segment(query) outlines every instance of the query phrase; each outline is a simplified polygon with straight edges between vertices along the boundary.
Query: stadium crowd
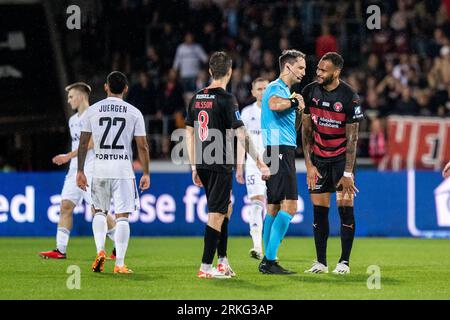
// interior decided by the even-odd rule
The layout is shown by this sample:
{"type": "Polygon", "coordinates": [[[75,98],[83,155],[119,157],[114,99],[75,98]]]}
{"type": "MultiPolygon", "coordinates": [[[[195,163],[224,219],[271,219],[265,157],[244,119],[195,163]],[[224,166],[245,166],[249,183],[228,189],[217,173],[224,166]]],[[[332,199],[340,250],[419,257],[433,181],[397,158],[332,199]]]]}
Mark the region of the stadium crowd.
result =
{"type": "Polygon", "coordinates": [[[74,80],[83,79],[100,89],[99,67],[106,73],[111,70],[123,70],[132,81],[127,100],[139,108],[151,124],[149,130],[156,138],[153,144],[153,157],[167,158],[170,153],[169,133],[175,128],[182,127],[186,103],[196,90],[207,85],[209,79],[207,64],[209,54],[216,50],[224,50],[231,54],[234,62],[234,71],[229,89],[235,94],[241,108],[254,101],[249,90],[252,80],[260,76],[272,81],[277,77],[278,55],[286,48],[296,48],[307,54],[307,76],[300,85],[305,85],[314,79],[316,62],[327,51],[337,51],[345,58],[343,77],[360,95],[367,120],[361,126],[359,156],[370,157],[376,162],[383,156],[385,148],[385,117],[391,114],[446,117],[450,115],[450,0],[393,0],[389,1],[343,0],[336,2],[320,0],[286,1],[211,0],[173,1],[139,0],[105,0],[96,2],[78,1],[79,5],[88,10],[80,32],[65,30],[63,35],[64,51],[68,61],[72,61],[70,73],[74,80]],[[381,29],[369,30],[366,25],[366,8],[373,3],[381,8],[381,29]],[[157,141],[163,141],[161,148],[154,148],[157,141]]]}

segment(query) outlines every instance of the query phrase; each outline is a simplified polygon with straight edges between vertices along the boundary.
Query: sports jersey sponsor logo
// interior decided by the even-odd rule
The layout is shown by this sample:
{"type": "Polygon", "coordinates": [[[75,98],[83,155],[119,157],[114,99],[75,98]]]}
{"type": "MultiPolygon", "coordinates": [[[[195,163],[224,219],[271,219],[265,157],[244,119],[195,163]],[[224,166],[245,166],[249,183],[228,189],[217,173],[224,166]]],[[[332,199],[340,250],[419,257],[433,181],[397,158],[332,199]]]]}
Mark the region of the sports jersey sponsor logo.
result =
{"type": "Polygon", "coordinates": [[[341,121],[330,119],[320,117],[318,123],[319,125],[327,127],[335,128],[339,128],[342,123],[342,121],[341,121]]]}
{"type": "Polygon", "coordinates": [[[205,94],[197,94],[196,97],[196,99],[207,99],[211,100],[215,99],[215,95],[205,94]]]}
{"type": "Polygon", "coordinates": [[[327,107],[331,106],[330,105],[330,103],[328,102],[322,102],[322,106],[327,107]]]}
{"type": "Polygon", "coordinates": [[[96,154],[96,159],[105,160],[129,160],[129,158],[127,154],[96,154]]]}
{"type": "Polygon", "coordinates": [[[343,107],[342,103],[338,101],[339,102],[334,103],[333,108],[336,112],[338,112],[342,111],[343,107]]]}
{"type": "Polygon", "coordinates": [[[318,99],[314,97],[313,99],[312,97],[312,100],[318,107],[320,99],[318,99]]]}

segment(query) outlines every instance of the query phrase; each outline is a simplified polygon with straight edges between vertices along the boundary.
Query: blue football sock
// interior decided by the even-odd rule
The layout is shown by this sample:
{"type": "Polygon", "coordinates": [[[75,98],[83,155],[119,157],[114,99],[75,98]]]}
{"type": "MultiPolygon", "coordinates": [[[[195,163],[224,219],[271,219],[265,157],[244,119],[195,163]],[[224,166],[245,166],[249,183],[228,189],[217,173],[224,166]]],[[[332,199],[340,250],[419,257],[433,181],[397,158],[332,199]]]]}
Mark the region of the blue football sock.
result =
{"type": "Polygon", "coordinates": [[[267,245],[265,257],[269,260],[275,260],[277,255],[278,248],[288,229],[290,221],[292,220],[292,216],[284,211],[279,211],[274,221],[272,226],[268,245],[267,245]]]}
{"type": "Polygon", "coordinates": [[[272,225],[276,217],[275,217],[268,214],[265,217],[263,227],[263,238],[264,250],[267,250],[268,244],[269,242],[272,225]]]}

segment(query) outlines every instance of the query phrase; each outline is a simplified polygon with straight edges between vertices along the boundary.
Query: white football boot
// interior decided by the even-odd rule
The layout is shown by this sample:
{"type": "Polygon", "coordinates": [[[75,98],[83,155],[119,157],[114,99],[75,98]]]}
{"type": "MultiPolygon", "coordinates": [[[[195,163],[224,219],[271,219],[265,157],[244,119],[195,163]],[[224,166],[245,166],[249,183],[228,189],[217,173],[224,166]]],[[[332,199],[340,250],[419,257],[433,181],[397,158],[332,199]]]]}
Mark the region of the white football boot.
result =
{"type": "Polygon", "coordinates": [[[328,273],[328,267],[323,264],[316,261],[315,261],[310,269],[305,270],[304,273],[313,273],[317,274],[322,273],[328,273]]]}
{"type": "MultiPolygon", "coordinates": [[[[344,263],[340,262],[336,265],[336,267],[332,272],[335,274],[346,274],[350,273],[350,269],[348,265],[344,263]]],[[[345,262],[347,261],[342,261],[345,262]]]]}

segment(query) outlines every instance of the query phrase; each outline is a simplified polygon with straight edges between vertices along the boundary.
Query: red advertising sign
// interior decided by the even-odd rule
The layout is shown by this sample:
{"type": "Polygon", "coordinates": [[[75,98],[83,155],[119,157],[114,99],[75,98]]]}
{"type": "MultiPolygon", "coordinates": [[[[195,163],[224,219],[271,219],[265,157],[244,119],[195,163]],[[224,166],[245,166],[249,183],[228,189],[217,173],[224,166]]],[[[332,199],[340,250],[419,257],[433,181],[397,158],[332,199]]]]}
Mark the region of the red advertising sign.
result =
{"type": "Polygon", "coordinates": [[[387,123],[387,151],[385,156],[379,166],[379,170],[399,170],[416,168],[421,169],[440,170],[450,159],[450,119],[444,118],[406,117],[393,116],[388,118],[387,123]]]}

